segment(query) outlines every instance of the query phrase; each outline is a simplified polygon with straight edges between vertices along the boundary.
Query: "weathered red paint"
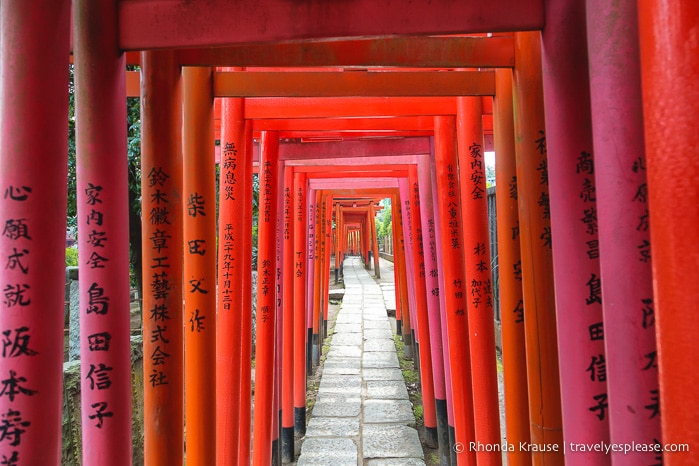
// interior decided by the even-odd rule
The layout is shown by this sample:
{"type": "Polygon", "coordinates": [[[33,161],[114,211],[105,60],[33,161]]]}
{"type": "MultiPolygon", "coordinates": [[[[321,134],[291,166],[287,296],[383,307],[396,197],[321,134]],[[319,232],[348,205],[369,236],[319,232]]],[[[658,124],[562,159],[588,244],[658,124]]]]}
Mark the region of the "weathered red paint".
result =
{"type": "Polygon", "coordinates": [[[439,68],[478,67],[485,68],[510,67],[514,65],[512,36],[491,37],[455,36],[450,37],[408,36],[401,37],[366,38],[297,43],[253,44],[212,48],[191,48],[178,50],[181,65],[200,66],[296,67],[322,66],[327,67],[383,67],[392,66],[424,68],[439,68]]]}
{"type": "MultiPolygon", "coordinates": [[[[458,97],[457,102],[457,125],[459,181],[463,228],[463,247],[465,274],[464,290],[467,297],[468,321],[471,369],[478,376],[473,378],[473,392],[474,420],[476,441],[486,444],[497,444],[500,440],[499,411],[493,305],[494,307],[490,255],[488,213],[483,144],[482,107],[480,99],[475,97],[458,97]]],[[[501,452],[477,451],[477,457],[479,464],[500,465],[502,457],[501,452]]]]}
{"type": "Polygon", "coordinates": [[[209,1],[205,4],[193,3],[183,0],[175,1],[161,0],[148,2],[121,1],[119,12],[119,46],[126,50],[226,45],[249,42],[267,42],[317,38],[403,35],[436,35],[540,29],[544,24],[544,2],[540,0],[502,0],[496,4],[488,3],[451,1],[436,3],[426,0],[417,0],[410,2],[359,0],[350,3],[333,4],[331,9],[325,2],[294,3],[278,0],[228,2],[224,0],[209,1]]]}
{"type": "Polygon", "coordinates": [[[240,406],[242,381],[240,367],[242,344],[243,277],[248,271],[243,269],[243,234],[244,196],[245,159],[248,155],[245,150],[244,99],[225,99],[222,103],[222,123],[220,175],[219,180],[218,271],[216,384],[217,464],[221,466],[237,464],[238,458],[240,430],[240,406]]]}
{"type": "Polygon", "coordinates": [[[696,129],[699,97],[699,59],[696,36],[699,6],[696,2],[685,0],[671,2],[654,0],[638,3],[643,101],[653,271],[656,309],[656,328],[660,382],[660,403],[662,407],[662,442],[667,443],[688,443],[691,451],[678,453],[665,452],[663,463],[671,466],[696,464],[699,460],[699,423],[694,415],[699,409],[696,388],[699,381],[696,371],[687,370],[686,361],[698,354],[699,317],[695,311],[699,295],[699,255],[695,232],[699,224],[698,202],[699,198],[699,161],[696,156],[696,149],[699,145],[699,133],[696,129]]]}
{"type": "MultiPolygon", "coordinates": [[[[654,414],[652,398],[657,398],[658,388],[657,366],[640,363],[656,352],[651,260],[639,260],[639,246],[650,242],[646,181],[639,47],[638,42],[637,1],[587,1],[587,21],[593,139],[595,159],[595,174],[598,202],[600,269],[604,285],[602,292],[604,315],[607,380],[610,414],[610,441],[621,444],[634,442],[649,444],[661,438],[659,413],[654,414]]],[[[649,452],[611,452],[611,459],[615,466],[655,463],[659,453],[649,452]]]]}
{"type": "Polygon", "coordinates": [[[187,463],[196,466],[209,465],[216,461],[216,279],[215,181],[213,117],[213,97],[211,93],[212,70],[205,68],[184,68],[183,73],[183,180],[184,286],[185,393],[186,453],[187,463]]]}
{"type": "MultiPolygon", "coordinates": [[[[473,405],[469,349],[465,342],[469,334],[466,296],[468,292],[464,264],[464,252],[465,248],[462,231],[463,226],[462,221],[457,162],[456,122],[454,117],[435,117],[435,147],[437,187],[440,199],[439,206],[439,226],[441,238],[444,284],[440,291],[444,293],[447,305],[445,310],[449,343],[449,361],[451,368],[451,381],[455,435],[455,440],[466,446],[475,439],[473,416],[473,405]],[[457,345],[456,341],[464,343],[457,345]]],[[[458,464],[475,464],[477,453],[468,447],[458,454],[458,464]]]]}
{"type": "Polygon", "coordinates": [[[349,72],[315,71],[296,72],[292,71],[273,71],[269,72],[245,72],[241,73],[219,72],[214,75],[214,94],[218,97],[341,97],[354,95],[383,97],[422,96],[493,95],[495,91],[494,71],[454,71],[439,73],[428,71],[403,71],[389,72],[353,71],[349,72]]]}
{"type": "MultiPolygon", "coordinates": [[[[500,319],[502,332],[502,353],[504,386],[505,433],[509,443],[530,442],[527,373],[522,283],[508,270],[499,274],[500,319]]],[[[496,161],[496,198],[498,263],[501,271],[506,269],[507,264],[521,263],[520,246],[520,222],[518,214],[518,194],[510,192],[510,181],[516,178],[516,163],[513,112],[512,75],[511,70],[496,70],[497,90],[494,103],[496,161]]],[[[507,452],[507,464],[511,466],[523,466],[532,464],[531,452],[521,449],[507,452]]]]}
{"type": "Polygon", "coordinates": [[[0,192],[4,193],[0,201],[0,253],[3,263],[0,273],[0,287],[3,291],[0,322],[0,329],[9,345],[0,360],[0,375],[3,382],[23,378],[19,386],[33,391],[31,395],[4,391],[0,403],[4,426],[13,425],[22,432],[17,434],[17,446],[10,434],[0,445],[0,454],[5,460],[13,458],[21,464],[59,465],[61,461],[61,427],[64,308],[64,297],[67,157],[68,143],[66,123],[68,119],[68,57],[70,26],[70,2],[49,0],[33,2],[16,1],[2,2],[0,10],[0,56],[2,60],[0,122],[0,192]],[[23,349],[11,346],[23,341],[28,345],[23,349]]]}
{"type": "MultiPolygon", "coordinates": [[[[584,5],[577,1],[561,0],[547,8],[547,28],[542,37],[542,57],[548,164],[547,182],[549,186],[559,353],[560,372],[564,438],[567,443],[586,443],[609,442],[609,409],[606,379],[600,271],[598,256],[590,252],[598,241],[598,231],[593,157],[584,5]]],[[[609,465],[611,459],[605,452],[580,452],[568,451],[566,457],[566,465],[609,465]]]]}
{"type": "Polygon", "coordinates": [[[144,389],[144,460],[146,464],[163,466],[182,463],[184,459],[184,397],[183,308],[183,209],[182,188],[183,178],[182,139],[182,110],[180,69],[173,52],[143,52],[142,64],[143,80],[141,95],[141,169],[143,174],[141,180],[143,221],[142,230],[143,277],[145,282],[143,300],[143,352],[145,356],[143,365],[144,389]],[[170,268],[155,270],[164,253],[168,253],[170,268]],[[164,309],[170,319],[160,319],[156,309],[164,309]],[[158,214],[168,209],[167,224],[158,214]]]}
{"type": "Polygon", "coordinates": [[[307,338],[306,313],[306,245],[306,178],[304,173],[294,173],[293,198],[293,230],[294,252],[293,258],[294,270],[293,290],[294,322],[293,326],[294,340],[294,360],[293,364],[294,376],[294,391],[295,430],[296,434],[301,436],[305,435],[306,423],[306,342],[307,338]]]}
{"type": "Polygon", "coordinates": [[[81,393],[83,448],[83,464],[123,465],[131,463],[131,380],[129,314],[122,310],[129,309],[128,182],[126,159],[125,61],[116,44],[116,1],[100,2],[75,1],[73,5],[75,32],[76,140],[77,164],[77,192],[80,276],[80,301],[83,307],[80,315],[81,345],[81,393]],[[100,383],[100,372],[109,378],[109,383],[100,383]]]}
{"type": "Polygon", "coordinates": [[[278,184],[278,139],[276,133],[264,133],[261,143],[260,204],[258,226],[258,282],[256,328],[255,408],[254,413],[253,466],[266,466],[270,464],[272,456],[271,445],[273,437],[272,428],[273,416],[278,416],[273,410],[273,395],[275,364],[276,298],[276,251],[278,184]]]}
{"type": "Polygon", "coordinates": [[[516,306],[510,311],[524,317],[531,441],[538,444],[560,444],[559,451],[532,452],[533,465],[564,465],[555,302],[550,241],[550,216],[546,203],[538,204],[549,197],[548,185],[542,182],[542,169],[547,166],[541,60],[540,34],[535,32],[521,32],[515,34],[515,50],[517,61],[513,74],[513,86],[517,177],[509,179],[508,188],[518,199],[521,262],[500,265],[503,274],[507,271],[514,279],[522,282],[523,301],[521,306],[516,306]]]}

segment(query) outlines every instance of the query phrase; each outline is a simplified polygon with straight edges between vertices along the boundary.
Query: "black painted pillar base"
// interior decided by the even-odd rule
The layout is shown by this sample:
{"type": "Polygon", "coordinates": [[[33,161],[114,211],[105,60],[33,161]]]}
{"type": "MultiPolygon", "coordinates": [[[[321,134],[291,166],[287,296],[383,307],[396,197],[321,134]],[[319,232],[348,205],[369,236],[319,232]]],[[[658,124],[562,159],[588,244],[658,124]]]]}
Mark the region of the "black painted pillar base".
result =
{"type": "Polygon", "coordinates": [[[404,352],[406,360],[407,359],[413,359],[413,344],[412,333],[410,332],[403,332],[404,352]]]}
{"type": "Polygon", "coordinates": [[[281,466],[280,450],[279,445],[279,441],[280,440],[276,439],[272,441],[272,456],[271,465],[274,466],[281,466]]]}
{"type": "Polygon", "coordinates": [[[312,371],[313,368],[312,365],[313,358],[312,357],[313,346],[312,341],[312,328],[307,328],[306,361],[306,375],[311,376],[313,372],[312,371]]]}
{"type": "Polygon", "coordinates": [[[449,429],[449,447],[451,458],[451,465],[458,465],[456,448],[455,429],[454,427],[450,425],[448,431],[449,429]]]}
{"type": "Polygon", "coordinates": [[[295,406],[294,411],[294,429],[295,433],[298,437],[302,437],[306,435],[306,407],[299,408],[295,406]]]}
{"type": "Polygon", "coordinates": [[[281,454],[282,462],[289,463],[293,461],[295,456],[294,451],[294,427],[282,427],[281,434],[281,454]]]}
{"type": "Polygon", "coordinates": [[[398,335],[402,335],[402,322],[400,319],[396,319],[396,334],[398,335]]]}
{"type": "Polygon", "coordinates": [[[440,460],[441,466],[450,466],[451,462],[451,452],[452,450],[450,442],[449,432],[447,404],[446,400],[435,399],[437,427],[437,433],[438,439],[440,460]]]}

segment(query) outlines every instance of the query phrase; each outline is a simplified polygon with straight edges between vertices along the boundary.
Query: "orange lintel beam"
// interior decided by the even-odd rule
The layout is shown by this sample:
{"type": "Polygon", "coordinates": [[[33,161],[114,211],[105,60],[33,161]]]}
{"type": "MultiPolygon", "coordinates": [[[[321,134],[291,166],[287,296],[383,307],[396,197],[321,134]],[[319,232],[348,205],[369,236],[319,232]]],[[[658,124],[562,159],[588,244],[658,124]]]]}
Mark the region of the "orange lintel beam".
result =
{"type": "Polygon", "coordinates": [[[365,179],[369,178],[375,180],[391,179],[400,178],[404,178],[408,176],[408,169],[404,170],[400,170],[383,172],[348,172],[344,173],[340,172],[327,172],[323,173],[313,172],[308,173],[308,179],[313,180],[340,180],[340,182],[345,179],[349,180],[354,179],[365,179]]]}
{"type": "MultiPolygon", "coordinates": [[[[375,177],[378,173],[384,174],[387,172],[403,171],[408,170],[408,165],[404,164],[385,164],[387,165],[373,163],[371,164],[358,166],[356,165],[344,165],[334,162],[332,165],[332,173],[336,173],[340,174],[344,173],[352,173],[369,172],[374,174],[375,177]]],[[[326,160],[325,163],[311,166],[295,166],[295,172],[318,173],[323,174],[328,172],[328,164],[326,160]]],[[[345,176],[352,176],[351,174],[345,176]]]]}
{"type": "Polygon", "coordinates": [[[450,37],[407,36],[405,37],[366,38],[346,40],[239,45],[227,47],[183,49],[179,50],[180,64],[196,66],[290,67],[313,66],[357,67],[393,66],[398,67],[443,68],[489,68],[510,67],[514,66],[514,52],[512,37],[474,37],[468,36],[450,37]]]}
{"type": "Polygon", "coordinates": [[[253,120],[253,131],[268,131],[273,130],[282,132],[287,131],[343,131],[350,132],[373,131],[433,131],[433,118],[428,116],[411,116],[407,117],[385,118],[378,117],[374,118],[349,118],[345,119],[333,118],[317,118],[286,120],[282,119],[275,119],[253,120]]]}
{"type": "Polygon", "coordinates": [[[118,7],[119,46],[123,50],[142,50],[158,48],[180,48],[325,38],[409,35],[435,35],[530,30],[541,29],[544,25],[544,0],[500,0],[496,2],[414,0],[410,2],[390,0],[354,0],[350,2],[333,2],[330,9],[325,1],[302,2],[283,0],[209,0],[205,2],[196,2],[189,0],[164,0],[148,1],[120,0],[118,7]]]}
{"type": "Polygon", "coordinates": [[[218,97],[327,97],[360,96],[472,96],[495,95],[494,71],[442,71],[383,72],[363,71],[340,72],[216,72],[214,80],[214,94],[218,97]]]}
{"type": "Polygon", "coordinates": [[[456,115],[456,99],[452,97],[326,97],[307,98],[299,97],[275,98],[260,98],[246,98],[246,119],[303,118],[356,117],[407,116],[436,115],[456,115]]]}

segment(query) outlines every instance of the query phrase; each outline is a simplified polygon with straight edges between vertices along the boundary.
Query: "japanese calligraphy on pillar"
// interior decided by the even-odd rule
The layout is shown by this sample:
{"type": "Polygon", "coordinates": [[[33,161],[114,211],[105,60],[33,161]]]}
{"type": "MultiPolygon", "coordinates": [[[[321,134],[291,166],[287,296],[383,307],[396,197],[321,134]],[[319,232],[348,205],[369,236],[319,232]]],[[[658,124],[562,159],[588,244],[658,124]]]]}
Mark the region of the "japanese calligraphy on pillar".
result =
{"type": "Polygon", "coordinates": [[[594,175],[594,161],[591,153],[582,151],[577,158],[576,169],[576,174],[579,181],[579,197],[582,209],[579,221],[585,233],[585,253],[587,260],[592,261],[591,271],[584,284],[584,294],[585,309],[592,318],[588,323],[588,334],[591,342],[599,342],[590,344],[591,352],[587,356],[587,362],[585,370],[588,376],[589,383],[596,384],[595,393],[590,401],[589,411],[601,421],[607,420],[608,400],[606,389],[607,374],[604,347],[604,325],[601,319],[602,311],[601,279],[598,266],[599,256],[598,225],[596,203],[596,193],[594,175]]]}
{"type": "Polygon", "coordinates": [[[469,147],[468,165],[470,177],[470,194],[465,201],[464,210],[469,215],[468,220],[471,224],[469,237],[470,257],[466,257],[467,274],[470,278],[468,299],[469,307],[474,310],[487,309],[492,310],[493,304],[488,233],[486,219],[481,217],[480,212],[487,212],[487,200],[484,195],[486,191],[484,168],[484,158],[481,145],[474,141],[469,147]]]}
{"type": "Polygon", "coordinates": [[[150,274],[143,277],[149,280],[152,302],[145,315],[149,322],[150,335],[147,336],[147,356],[150,360],[151,369],[146,382],[153,388],[169,384],[167,372],[171,349],[168,346],[170,342],[170,336],[174,330],[171,325],[170,294],[175,286],[170,275],[170,253],[172,236],[171,225],[172,206],[170,200],[164,192],[168,192],[170,176],[162,167],[154,167],[147,173],[147,182],[144,186],[144,193],[148,203],[144,207],[149,213],[148,218],[151,228],[147,243],[151,248],[150,274]]]}
{"type": "Polygon", "coordinates": [[[1,329],[3,367],[7,368],[7,373],[0,374],[0,398],[7,410],[0,413],[0,464],[19,464],[22,438],[32,424],[32,420],[25,417],[19,405],[23,398],[35,396],[38,392],[39,380],[30,380],[22,373],[22,366],[27,364],[27,359],[38,355],[32,344],[32,332],[30,327],[15,323],[22,317],[22,313],[32,302],[32,293],[37,292],[28,284],[31,271],[28,259],[32,251],[32,232],[35,225],[27,219],[11,213],[19,212],[32,195],[32,187],[23,185],[12,185],[4,187],[3,201],[9,207],[3,211],[10,213],[9,217],[0,219],[2,223],[2,239],[5,246],[3,259],[5,272],[2,285],[3,302],[2,315],[13,318],[2,318],[3,325],[1,329]]]}
{"type": "MultiPolygon", "coordinates": [[[[636,248],[638,252],[638,260],[645,266],[650,267],[651,257],[649,238],[649,214],[647,202],[646,166],[644,157],[640,157],[632,163],[630,175],[638,184],[631,202],[633,211],[639,212],[636,229],[637,235],[636,248]]],[[[653,296],[649,293],[638,297],[638,317],[643,331],[651,334],[655,334],[655,317],[653,296]]],[[[648,419],[655,419],[660,413],[659,394],[657,384],[647,393],[647,404],[643,406],[648,419]]],[[[642,372],[651,371],[657,374],[657,353],[655,345],[651,344],[648,348],[640,368],[642,372]]],[[[654,341],[652,337],[645,341],[654,341]]]]}
{"type": "MultiPolygon", "coordinates": [[[[236,232],[234,223],[227,216],[227,220],[223,225],[223,234],[219,241],[219,289],[221,310],[228,311],[232,310],[233,294],[233,282],[232,278],[235,265],[234,249],[236,232]]],[[[222,188],[221,205],[235,203],[239,198],[238,176],[241,170],[238,165],[238,151],[234,142],[224,142],[222,149],[221,172],[221,182],[222,188]]]]}
{"type": "Polygon", "coordinates": [[[315,216],[316,212],[315,207],[315,195],[312,191],[308,196],[308,208],[307,212],[308,228],[308,245],[307,249],[308,253],[308,260],[314,260],[315,256],[315,247],[316,239],[315,216]]]}
{"type": "MultiPolygon", "coordinates": [[[[276,289],[275,279],[277,270],[275,256],[274,255],[263,259],[258,266],[258,293],[265,297],[270,295],[275,297],[276,289]]],[[[261,170],[261,188],[264,194],[263,198],[263,206],[261,220],[266,223],[272,223],[277,213],[273,212],[272,205],[273,179],[273,169],[271,161],[266,161],[261,170]]],[[[264,304],[259,308],[260,315],[257,319],[263,323],[267,323],[275,309],[271,309],[269,304],[264,304]]],[[[265,303],[274,302],[266,298],[265,303]]]]}
{"type": "MultiPolygon", "coordinates": [[[[81,338],[87,340],[87,348],[90,354],[83,357],[83,364],[87,364],[87,374],[83,383],[83,390],[87,387],[95,396],[90,399],[99,401],[89,403],[91,410],[88,416],[93,428],[101,429],[110,417],[115,416],[109,406],[108,401],[102,400],[98,393],[109,391],[112,385],[111,376],[112,367],[105,363],[105,354],[110,351],[112,336],[107,330],[99,332],[81,332],[81,338]]],[[[102,195],[104,190],[101,185],[88,182],[84,191],[85,212],[88,212],[84,220],[87,234],[85,253],[81,259],[82,265],[92,270],[105,268],[110,261],[110,257],[105,251],[109,239],[105,229],[103,201],[102,195]]],[[[95,318],[102,318],[109,313],[110,298],[101,281],[92,281],[87,288],[87,296],[81,294],[81,306],[84,313],[95,318]]],[[[105,400],[109,397],[104,395],[105,400]]]]}

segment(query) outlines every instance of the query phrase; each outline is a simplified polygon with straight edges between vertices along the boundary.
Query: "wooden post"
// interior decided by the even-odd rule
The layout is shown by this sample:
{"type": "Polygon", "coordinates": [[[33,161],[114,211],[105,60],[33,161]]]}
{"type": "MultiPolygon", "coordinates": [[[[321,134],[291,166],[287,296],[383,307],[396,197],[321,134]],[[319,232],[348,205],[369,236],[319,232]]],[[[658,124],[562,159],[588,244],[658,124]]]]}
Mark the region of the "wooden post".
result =
{"type": "MultiPolygon", "coordinates": [[[[15,435],[4,436],[0,448],[0,458],[8,464],[26,464],[57,465],[61,464],[61,410],[62,406],[65,250],[68,136],[66,125],[68,118],[68,58],[70,34],[70,2],[49,0],[30,2],[18,0],[3,2],[0,11],[0,55],[3,68],[0,85],[0,136],[2,143],[0,150],[0,253],[3,265],[0,269],[0,286],[3,291],[1,329],[3,340],[3,352],[0,364],[3,388],[0,404],[4,433],[14,431],[15,435]]],[[[118,382],[122,386],[127,375],[120,373],[118,382]]],[[[111,88],[108,94],[110,103],[116,92],[111,88]]],[[[86,271],[81,280],[89,280],[90,274],[86,271]]],[[[119,413],[119,418],[129,415],[127,410],[119,413]]],[[[122,143],[115,150],[126,149],[122,143]]],[[[115,289],[110,282],[110,293],[115,289]]]]}
{"type": "Polygon", "coordinates": [[[462,221],[457,162],[456,122],[454,117],[441,117],[435,117],[435,149],[437,186],[440,199],[439,208],[444,277],[444,287],[441,291],[445,293],[447,327],[450,343],[449,348],[452,390],[455,436],[454,448],[457,454],[458,464],[475,464],[476,454],[469,446],[475,439],[473,417],[473,404],[471,378],[471,366],[467,341],[469,333],[468,322],[466,312],[468,291],[464,266],[464,247],[462,231],[462,221]]]}
{"type": "Polygon", "coordinates": [[[413,260],[413,269],[414,287],[419,345],[420,376],[423,399],[425,434],[427,443],[433,448],[438,446],[438,429],[436,409],[432,354],[434,350],[432,344],[425,281],[426,277],[425,256],[422,243],[423,235],[423,228],[421,222],[421,204],[419,194],[418,178],[416,165],[411,165],[409,169],[408,186],[408,197],[410,201],[410,208],[407,212],[410,231],[409,237],[410,249],[413,260]]]}
{"type": "MultiPolygon", "coordinates": [[[[696,182],[699,164],[696,154],[699,138],[695,123],[698,117],[699,85],[696,79],[699,68],[696,37],[696,25],[699,18],[699,5],[691,1],[662,2],[655,0],[638,3],[642,82],[651,242],[656,311],[657,361],[660,375],[659,394],[650,393],[649,406],[662,405],[662,442],[689,444],[689,452],[664,452],[663,463],[672,466],[685,466],[699,463],[699,423],[695,414],[699,408],[696,392],[699,376],[696,371],[687,370],[686,361],[698,353],[699,319],[695,311],[699,296],[699,255],[695,232],[699,223],[699,186],[696,182]]],[[[655,364],[650,353],[643,361],[643,367],[655,364]]],[[[655,412],[646,410],[649,416],[655,412]]]]}
{"type": "MultiPolygon", "coordinates": [[[[486,170],[483,152],[483,135],[481,99],[477,97],[457,97],[457,133],[459,152],[459,183],[462,214],[466,280],[464,285],[467,296],[469,339],[472,371],[478,375],[473,384],[473,403],[476,441],[486,445],[500,444],[499,407],[495,346],[493,305],[487,198],[485,174],[486,170]]],[[[502,453],[478,449],[476,454],[479,463],[496,466],[501,464],[502,453]]]]}
{"type": "MultiPolygon", "coordinates": [[[[513,118],[512,71],[507,69],[496,70],[496,95],[494,99],[494,137],[496,157],[496,196],[498,260],[500,269],[507,271],[500,274],[500,299],[501,317],[503,370],[505,394],[506,436],[509,442],[517,446],[521,442],[530,443],[526,351],[524,325],[522,283],[512,274],[512,264],[521,263],[520,246],[520,222],[518,214],[518,192],[510,190],[510,182],[517,177],[513,118]]],[[[531,465],[532,452],[517,448],[507,452],[507,464],[513,466],[531,465]]]]}
{"type": "Polygon", "coordinates": [[[142,238],[144,290],[142,303],[143,309],[144,395],[144,460],[146,464],[164,466],[184,463],[184,374],[183,329],[184,321],[182,312],[183,292],[183,209],[182,188],[183,184],[181,73],[175,52],[142,52],[141,116],[142,132],[141,142],[142,238]],[[160,263],[165,264],[164,257],[169,267],[159,267],[160,263]]]}
{"type": "Polygon", "coordinates": [[[283,256],[283,272],[282,276],[283,282],[283,336],[281,409],[282,407],[282,461],[291,462],[294,458],[294,431],[295,421],[294,398],[294,341],[299,335],[294,333],[295,324],[294,305],[294,260],[293,201],[294,175],[293,168],[286,166],[284,172],[284,193],[282,238],[283,242],[282,252],[283,256]]]}
{"type": "Polygon", "coordinates": [[[514,113],[515,117],[515,143],[517,162],[517,175],[508,182],[509,193],[518,197],[520,231],[521,262],[501,265],[501,278],[507,271],[515,280],[523,282],[523,302],[506,311],[524,319],[529,396],[530,428],[531,442],[538,444],[560,444],[559,451],[531,452],[534,465],[564,464],[558,359],[558,348],[550,234],[550,210],[547,202],[549,194],[546,172],[547,163],[539,33],[532,32],[515,33],[516,65],[513,76],[514,113]]]}
{"type": "MultiPolygon", "coordinates": [[[[432,186],[430,164],[428,155],[420,155],[418,159],[417,169],[419,196],[419,209],[422,231],[421,237],[424,262],[425,293],[429,324],[430,353],[432,358],[432,364],[435,399],[435,406],[440,459],[442,464],[446,464],[450,461],[449,430],[447,407],[447,396],[445,382],[445,373],[444,350],[442,332],[447,330],[442,328],[439,295],[439,277],[436,233],[432,192],[432,186]]],[[[416,188],[413,183],[412,192],[416,188]]]]}
{"type": "Polygon", "coordinates": [[[242,215],[241,234],[243,243],[242,248],[242,278],[241,289],[242,297],[241,320],[241,340],[240,379],[241,383],[240,402],[240,415],[238,465],[250,465],[251,449],[251,428],[252,422],[251,395],[251,380],[252,322],[252,202],[253,152],[252,124],[249,120],[245,122],[245,139],[242,147],[243,153],[241,161],[243,168],[241,184],[242,204],[242,215]]]}
{"type": "MultiPolygon", "coordinates": [[[[604,335],[599,259],[595,251],[598,244],[598,225],[592,144],[584,5],[579,2],[564,0],[547,8],[547,26],[542,38],[542,53],[544,97],[546,112],[546,144],[548,152],[548,173],[542,172],[547,177],[550,191],[551,226],[556,297],[559,355],[560,366],[567,368],[560,373],[564,435],[566,444],[609,442],[609,403],[606,382],[604,335]]],[[[609,465],[611,459],[605,452],[583,452],[567,451],[566,465],[609,465]]]]}
{"type": "MultiPolygon", "coordinates": [[[[600,269],[603,282],[602,299],[604,308],[605,360],[600,366],[606,369],[610,418],[610,439],[612,443],[627,444],[635,443],[652,444],[661,438],[660,417],[658,410],[658,376],[657,372],[651,259],[638,254],[650,240],[646,177],[637,12],[637,3],[630,1],[614,2],[595,0],[587,3],[588,50],[590,54],[590,82],[593,137],[596,168],[595,175],[598,199],[600,269]],[[615,47],[606,47],[611,37],[615,47]]],[[[610,456],[614,465],[652,464],[659,461],[662,455],[658,452],[612,452],[610,456]]]]}
{"type": "Polygon", "coordinates": [[[218,273],[217,353],[216,357],[217,465],[233,466],[238,462],[240,427],[241,387],[246,383],[241,378],[240,364],[242,348],[243,284],[244,276],[251,271],[244,268],[244,225],[245,197],[243,193],[246,161],[245,137],[244,99],[227,98],[221,101],[221,157],[219,182],[218,273]]]}
{"type": "Polygon", "coordinates": [[[83,447],[83,464],[125,465],[131,463],[131,386],[129,301],[128,186],[126,156],[125,59],[118,51],[116,1],[98,2],[78,1],[74,3],[75,32],[74,37],[75,57],[77,179],[79,256],[82,269],[80,278],[81,388],[83,447]]]}
{"type": "Polygon", "coordinates": [[[184,218],[184,266],[185,386],[186,452],[187,463],[195,465],[209,465],[216,461],[216,271],[215,196],[214,140],[213,116],[212,69],[185,67],[183,71],[184,97],[184,137],[183,142],[184,164],[183,206],[184,218]]]}
{"type": "Polygon", "coordinates": [[[306,426],[306,342],[307,338],[306,311],[306,197],[306,175],[302,173],[294,173],[293,197],[294,217],[293,223],[294,255],[294,277],[293,281],[294,305],[294,405],[294,427],[296,435],[300,437],[305,436],[306,426]]]}
{"type": "Polygon", "coordinates": [[[279,143],[278,134],[274,132],[262,132],[260,155],[260,205],[258,225],[258,291],[257,295],[255,397],[253,449],[253,466],[268,466],[272,459],[272,417],[277,415],[273,410],[273,394],[275,365],[276,321],[276,249],[278,186],[278,171],[279,143]]]}

